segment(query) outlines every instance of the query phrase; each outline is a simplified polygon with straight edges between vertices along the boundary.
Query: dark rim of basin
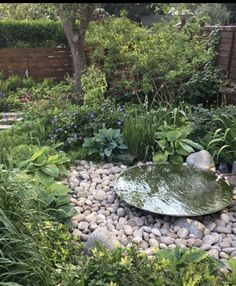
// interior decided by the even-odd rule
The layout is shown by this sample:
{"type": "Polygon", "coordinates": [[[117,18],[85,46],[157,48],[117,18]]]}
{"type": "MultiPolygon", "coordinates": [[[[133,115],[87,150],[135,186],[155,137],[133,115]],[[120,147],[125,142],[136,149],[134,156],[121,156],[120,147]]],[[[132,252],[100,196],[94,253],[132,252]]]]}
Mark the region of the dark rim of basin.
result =
{"type": "Polygon", "coordinates": [[[216,181],[217,177],[212,171],[207,171],[201,170],[184,165],[176,164],[146,164],[148,165],[133,166],[120,173],[115,180],[114,189],[117,195],[128,204],[137,208],[157,214],[180,217],[201,216],[217,212],[228,206],[232,199],[232,190],[228,184],[222,179],[216,181]],[[149,185],[145,180],[148,176],[148,172],[150,172],[149,185]],[[146,172],[138,172],[138,177],[135,171],[136,170],[146,170],[146,172]],[[164,175],[170,181],[168,185],[164,179],[164,175]],[[160,181],[153,182],[154,177],[160,181]],[[152,190],[158,186],[158,191],[152,190]],[[150,187],[150,184],[154,184],[154,187],[150,187]]]}

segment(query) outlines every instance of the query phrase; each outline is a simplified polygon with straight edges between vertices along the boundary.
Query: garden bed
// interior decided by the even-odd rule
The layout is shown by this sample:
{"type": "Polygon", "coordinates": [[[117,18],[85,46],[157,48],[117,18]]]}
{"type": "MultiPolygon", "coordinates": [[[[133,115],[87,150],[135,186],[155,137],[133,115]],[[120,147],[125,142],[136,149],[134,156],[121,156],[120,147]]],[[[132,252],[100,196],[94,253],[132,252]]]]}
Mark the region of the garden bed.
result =
{"type": "Polygon", "coordinates": [[[120,200],[113,189],[115,178],[119,173],[128,167],[124,165],[115,165],[111,163],[105,163],[95,164],[91,162],[83,161],[77,161],[75,166],[71,167],[70,175],[66,182],[71,190],[71,197],[70,202],[80,214],[72,217],[73,230],[73,234],[79,237],[84,241],[88,241],[89,237],[96,229],[105,228],[110,232],[111,237],[122,245],[127,246],[133,243],[139,245],[140,249],[151,255],[156,247],[161,249],[174,248],[178,245],[185,247],[197,247],[208,252],[212,256],[225,261],[230,257],[236,257],[236,191],[234,191],[234,196],[232,201],[229,206],[220,212],[205,216],[190,218],[179,218],[175,217],[158,215],[137,209],[120,200]]]}

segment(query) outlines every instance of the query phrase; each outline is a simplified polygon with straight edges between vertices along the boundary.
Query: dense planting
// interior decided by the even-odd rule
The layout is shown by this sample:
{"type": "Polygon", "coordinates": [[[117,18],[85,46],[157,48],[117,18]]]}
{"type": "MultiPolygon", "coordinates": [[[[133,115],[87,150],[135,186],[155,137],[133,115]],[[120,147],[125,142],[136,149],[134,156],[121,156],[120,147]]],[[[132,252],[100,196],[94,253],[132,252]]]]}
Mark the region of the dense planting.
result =
{"type": "MultiPolygon", "coordinates": [[[[111,251],[97,246],[89,254],[83,242],[83,237],[73,237],[71,217],[82,214],[78,205],[74,207],[70,200],[72,191],[78,186],[65,185],[69,167],[76,160],[113,163],[117,162],[127,165],[150,161],[157,163],[184,163],[188,155],[198,150],[207,149],[214,158],[216,164],[223,162],[231,167],[236,158],[235,145],[236,127],[235,122],[236,108],[227,106],[225,100],[227,82],[221,70],[215,63],[216,53],[214,47],[217,41],[214,34],[208,38],[200,34],[201,21],[193,16],[181,30],[177,31],[173,21],[156,24],[149,29],[139,26],[125,17],[109,17],[99,21],[92,21],[86,33],[86,42],[90,46],[89,64],[82,77],[83,99],[78,99],[73,89],[74,79],[69,77],[58,84],[47,78],[41,83],[37,83],[30,77],[22,79],[14,75],[10,77],[0,76],[0,112],[22,112],[23,121],[16,123],[8,129],[0,132],[0,285],[91,286],[100,285],[121,286],[126,285],[201,286],[220,285],[225,286],[236,285],[236,266],[234,258],[228,261],[230,268],[227,273],[221,270],[225,265],[202,250],[177,248],[164,250],[156,249],[151,257],[136,247],[119,247],[111,251]]],[[[0,24],[1,47],[43,47],[65,45],[65,37],[62,33],[62,25],[55,22],[6,21],[0,24]]],[[[92,182],[97,201],[103,201],[103,191],[95,188],[97,182],[92,182]]],[[[72,173],[78,181],[88,180],[81,175],[74,169],[72,173]]],[[[1,124],[9,124],[8,120],[3,113],[1,124]]],[[[85,202],[88,211],[92,204],[88,198],[85,202]]],[[[80,185],[76,193],[84,191],[80,185]]],[[[103,177],[96,178],[102,185],[103,177]]]]}

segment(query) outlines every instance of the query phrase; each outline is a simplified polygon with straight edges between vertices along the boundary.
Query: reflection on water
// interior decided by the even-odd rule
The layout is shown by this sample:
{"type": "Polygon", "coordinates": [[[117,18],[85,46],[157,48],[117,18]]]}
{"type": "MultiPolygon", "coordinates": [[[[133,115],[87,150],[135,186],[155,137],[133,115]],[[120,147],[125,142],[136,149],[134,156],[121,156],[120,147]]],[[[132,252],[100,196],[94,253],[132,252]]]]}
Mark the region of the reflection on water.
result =
{"type": "Polygon", "coordinates": [[[187,166],[179,165],[166,164],[164,165],[144,165],[130,168],[121,174],[117,179],[115,185],[115,191],[123,200],[136,207],[156,213],[177,216],[192,216],[206,214],[218,211],[228,205],[231,200],[232,192],[229,186],[222,180],[216,182],[216,176],[211,172],[201,171],[187,166]]]}

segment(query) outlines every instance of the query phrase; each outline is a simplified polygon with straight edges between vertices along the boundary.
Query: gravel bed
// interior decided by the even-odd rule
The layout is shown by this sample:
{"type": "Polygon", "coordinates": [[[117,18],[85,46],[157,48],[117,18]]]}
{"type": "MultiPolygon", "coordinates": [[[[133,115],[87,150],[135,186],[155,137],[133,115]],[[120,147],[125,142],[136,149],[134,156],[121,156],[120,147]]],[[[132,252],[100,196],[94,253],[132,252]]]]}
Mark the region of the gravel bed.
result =
{"type": "Polygon", "coordinates": [[[225,262],[229,257],[236,258],[236,190],[230,205],[220,212],[206,216],[190,218],[181,218],[151,214],[133,207],[120,200],[113,189],[114,181],[117,175],[128,167],[124,165],[117,165],[110,163],[104,163],[96,164],[81,160],[83,161],[76,161],[76,165],[71,167],[68,179],[64,182],[71,190],[71,197],[70,202],[79,213],[72,218],[73,229],[73,234],[79,237],[86,242],[96,229],[106,228],[112,236],[116,238],[119,243],[125,246],[135,243],[149,255],[152,254],[153,250],[157,247],[161,249],[170,248],[174,248],[178,245],[185,247],[197,247],[207,251],[212,256],[220,259],[225,262]]]}

